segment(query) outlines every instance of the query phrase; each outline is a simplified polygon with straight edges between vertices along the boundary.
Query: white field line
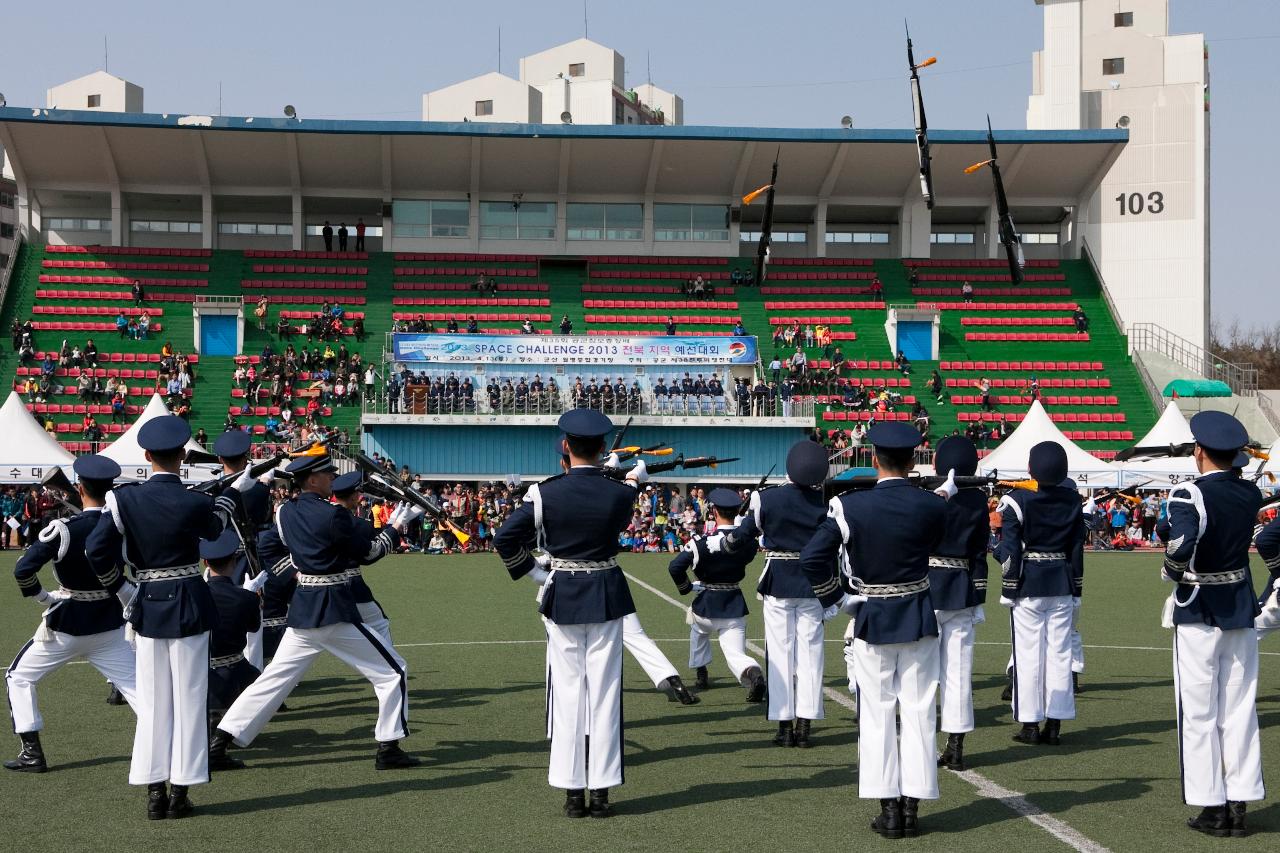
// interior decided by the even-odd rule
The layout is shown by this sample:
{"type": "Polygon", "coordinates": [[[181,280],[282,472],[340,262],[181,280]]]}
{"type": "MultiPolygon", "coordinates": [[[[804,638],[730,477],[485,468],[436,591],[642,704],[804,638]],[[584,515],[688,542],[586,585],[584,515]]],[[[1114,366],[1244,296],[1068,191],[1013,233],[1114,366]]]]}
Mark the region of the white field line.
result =
{"type": "MultiPolygon", "coordinates": [[[[1108,848],[1090,839],[1063,821],[1047,813],[1026,799],[1025,795],[1001,786],[975,771],[969,770],[954,774],[969,783],[979,795],[999,802],[1045,831],[1064,844],[1082,853],[1109,853],[1108,848]]],[[[625,573],[629,580],[677,608],[686,609],[685,604],[629,573],[625,573]]],[[[856,703],[848,696],[829,687],[824,687],[824,694],[847,709],[857,712],[856,703]]],[[[764,656],[764,648],[749,640],[746,647],[757,655],[764,656]]]]}

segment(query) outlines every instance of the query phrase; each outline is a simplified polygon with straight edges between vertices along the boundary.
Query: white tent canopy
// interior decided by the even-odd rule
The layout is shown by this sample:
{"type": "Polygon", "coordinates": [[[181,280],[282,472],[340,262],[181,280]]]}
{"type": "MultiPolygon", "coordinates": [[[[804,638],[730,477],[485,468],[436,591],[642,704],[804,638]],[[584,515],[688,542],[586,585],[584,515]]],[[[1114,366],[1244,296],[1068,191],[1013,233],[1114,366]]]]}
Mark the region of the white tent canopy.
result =
{"type": "MultiPolygon", "coordinates": [[[[152,397],[143,411],[129,429],[102,451],[101,455],[113,459],[121,466],[122,472],[120,479],[126,481],[140,481],[149,478],[152,472],[151,466],[138,442],[137,435],[143,424],[157,417],[168,415],[168,410],[161,396],[157,393],[152,397]]],[[[181,475],[184,482],[199,482],[221,473],[221,466],[204,464],[198,465],[187,465],[182,466],[181,475]]],[[[193,439],[186,444],[189,451],[204,451],[193,439]]]]}
{"type": "Polygon", "coordinates": [[[1021,423],[995,450],[979,461],[979,471],[983,474],[997,473],[1002,479],[1019,479],[1029,477],[1028,463],[1031,448],[1044,441],[1051,441],[1063,446],[1067,454],[1069,476],[1084,488],[1113,487],[1117,482],[1117,471],[1107,463],[1089,454],[1065,436],[1051,420],[1038,400],[1033,402],[1021,423]]]}
{"type": "Polygon", "coordinates": [[[71,466],[76,458],[59,444],[57,440],[38,425],[17,392],[12,391],[0,410],[0,436],[4,437],[0,445],[0,483],[28,483],[39,482],[51,467],[63,467],[68,477],[72,476],[71,466]]]}
{"type": "MultiPolygon", "coordinates": [[[[1190,457],[1162,457],[1112,463],[1119,474],[1121,487],[1145,484],[1154,489],[1163,489],[1199,476],[1194,459],[1190,457]]],[[[1195,441],[1187,419],[1175,401],[1170,401],[1156,424],[1135,446],[1150,447],[1162,447],[1195,441]]]]}

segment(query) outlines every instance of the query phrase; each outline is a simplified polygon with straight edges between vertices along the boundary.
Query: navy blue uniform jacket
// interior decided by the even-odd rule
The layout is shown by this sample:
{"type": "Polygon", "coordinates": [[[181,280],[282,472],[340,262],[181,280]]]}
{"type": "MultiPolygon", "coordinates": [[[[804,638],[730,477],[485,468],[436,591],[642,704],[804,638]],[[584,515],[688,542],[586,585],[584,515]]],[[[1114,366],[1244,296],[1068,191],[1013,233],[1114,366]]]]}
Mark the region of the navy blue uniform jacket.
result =
{"type": "MultiPolygon", "coordinates": [[[[69,519],[54,521],[44,527],[39,537],[18,560],[14,572],[23,597],[37,596],[42,588],[37,574],[43,566],[52,562],[55,578],[59,586],[68,590],[87,592],[101,592],[105,590],[85,555],[86,540],[99,520],[100,509],[88,509],[69,519]]],[[[83,636],[115,630],[123,624],[122,607],[115,595],[109,595],[102,601],[65,600],[51,608],[45,617],[47,628],[74,636],[83,636]]]]}
{"type": "Polygon", "coordinates": [[[736,587],[731,590],[706,589],[693,598],[692,609],[697,616],[710,619],[745,617],[749,612],[745,599],[738,585],[745,577],[747,565],[756,557],[757,547],[754,540],[749,540],[741,547],[729,552],[723,548],[724,540],[736,530],[732,525],[718,528],[711,536],[695,536],[669,564],[669,571],[681,595],[688,594],[693,588],[688,576],[689,570],[704,584],[731,584],[736,587]]]}

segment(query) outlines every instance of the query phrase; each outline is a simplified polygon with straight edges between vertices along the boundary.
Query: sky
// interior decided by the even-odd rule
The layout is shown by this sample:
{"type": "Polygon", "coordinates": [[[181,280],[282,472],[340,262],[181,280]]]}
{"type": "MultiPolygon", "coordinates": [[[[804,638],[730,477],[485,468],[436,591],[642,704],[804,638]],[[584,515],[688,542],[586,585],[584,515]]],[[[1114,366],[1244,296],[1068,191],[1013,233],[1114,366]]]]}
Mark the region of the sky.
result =
{"type": "MultiPolygon", "coordinates": [[[[147,112],[218,113],[232,115],[276,116],[287,102],[304,118],[418,120],[422,93],[495,69],[516,77],[518,58],[586,34],[626,56],[628,86],[651,81],[684,97],[686,124],[787,127],[835,127],[846,113],[862,128],[905,128],[913,122],[904,72],[903,18],[909,19],[919,56],[938,54],[940,63],[929,70],[926,94],[931,128],[979,128],[988,112],[996,128],[1024,128],[1032,52],[1043,46],[1042,11],[1033,0],[795,0],[791,3],[718,0],[586,0],[568,0],[488,0],[472,3],[383,0],[377,3],[298,2],[84,2],[63,0],[54,14],[38,3],[9,3],[0,13],[0,89],[11,106],[44,106],[46,88],[104,67],[109,71],[144,87],[147,112]]],[[[1280,129],[1280,71],[1270,56],[1280,49],[1280,17],[1275,0],[1170,0],[1171,33],[1205,32],[1211,54],[1211,278],[1214,321],[1280,324],[1280,295],[1273,261],[1269,261],[1272,203],[1280,183],[1274,139],[1280,129]]]]}

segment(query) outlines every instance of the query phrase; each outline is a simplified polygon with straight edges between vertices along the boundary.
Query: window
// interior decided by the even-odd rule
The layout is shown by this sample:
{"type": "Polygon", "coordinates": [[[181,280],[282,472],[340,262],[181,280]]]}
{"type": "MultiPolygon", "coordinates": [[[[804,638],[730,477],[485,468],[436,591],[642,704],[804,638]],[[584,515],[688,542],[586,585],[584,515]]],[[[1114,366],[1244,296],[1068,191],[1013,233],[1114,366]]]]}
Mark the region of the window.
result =
{"type": "Polygon", "coordinates": [[[654,204],[654,239],[660,241],[725,241],[729,240],[728,209],[727,205],[654,204]]]}
{"type": "Polygon", "coordinates": [[[1059,245],[1059,236],[1057,232],[1032,232],[1020,234],[1020,241],[1024,244],[1055,245],[1059,245]]]}
{"type": "Polygon", "coordinates": [[[16,230],[12,224],[4,223],[0,223],[0,239],[13,239],[16,230]]]}
{"type": "Polygon", "coordinates": [[[1102,71],[1103,75],[1120,75],[1125,73],[1125,62],[1124,58],[1108,58],[1102,60],[1102,71]]]}
{"type": "Polygon", "coordinates": [[[218,224],[218,233],[226,235],[249,236],[292,236],[292,225],[280,223],[233,223],[223,222],[218,224]]]}
{"type": "Polygon", "coordinates": [[[511,201],[481,201],[480,206],[480,239],[523,240],[549,240],[555,238],[556,206],[555,202],[522,202],[517,208],[511,201]]]}
{"type": "Polygon", "coordinates": [[[87,108],[99,108],[101,105],[101,94],[91,94],[87,96],[87,108]]]}
{"type": "Polygon", "coordinates": [[[475,110],[474,114],[477,116],[489,116],[493,114],[493,100],[481,100],[475,102],[475,110]]]}
{"type": "Polygon", "coordinates": [[[1114,26],[1118,28],[1123,27],[1133,27],[1133,12],[1118,12],[1114,14],[1114,26]]]}
{"type": "Polygon", "coordinates": [[[8,193],[0,192],[0,207],[11,208],[15,207],[15,195],[8,193]]]}
{"type": "Polygon", "coordinates": [[[45,221],[45,229],[52,231],[109,231],[111,227],[111,219],[83,218],[50,218],[45,221]]]}
{"type": "Polygon", "coordinates": [[[956,244],[972,245],[975,241],[975,234],[968,232],[932,232],[930,243],[947,245],[956,244]]]}
{"type": "Polygon", "coordinates": [[[150,220],[131,220],[129,229],[133,232],[196,234],[201,233],[201,222],[150,220]]]}
{"type": "Polygon", "coordinates": [[[585,76],[585,63],[571,63],[569,66],[569,77],[581,77],[585,76]]]}
{"type": "MultiPolygon", "coordinates": [[[[803,231],[776,230],[772,232],[771,243],[798,243],[802,244],[807,242],[807,234],[803,231]]],[[[740,231],[740,242],[753,244],[759,242],[761,235],[761,231],[740,231]]]]}
{"type": "Polygon", "coordinates": [[[465,200],[393,200],[394,235],[398,237],[467,237],[469,233],[469,203],[465,200]]]}
{"type": "Polygon", "coordinates": [[[889,231],[876,231],[874,232],[827,232],[825,241],[830,244],[850,244],[854,243],[869,244],[889,244],[889,231]]]}
{"type": "MultiPolygon", "coordinates": [[[[305,225],[305,230],[306,236],[317,237],[323,237],[323,224],[305,225]]],[[[366,237],[383,237],[383,226],[366,225],[366,237]]],[[[347,224],[348,230],[353,240],[356,227],[354,223],[348,222],[347,224]]],[[[336,235],[338,224],[331,223],[336,235]]]]}
{"type": "Polygon", "coordinates": [[[643,236],[643,206],[639,204],[609,203],[570,203],[567,207],[567,240],[641,240],[643,236]]]}

